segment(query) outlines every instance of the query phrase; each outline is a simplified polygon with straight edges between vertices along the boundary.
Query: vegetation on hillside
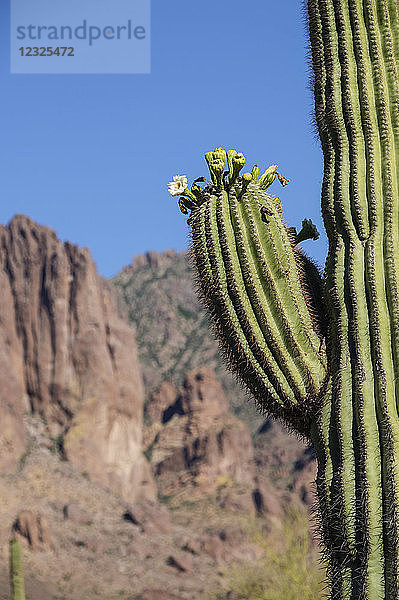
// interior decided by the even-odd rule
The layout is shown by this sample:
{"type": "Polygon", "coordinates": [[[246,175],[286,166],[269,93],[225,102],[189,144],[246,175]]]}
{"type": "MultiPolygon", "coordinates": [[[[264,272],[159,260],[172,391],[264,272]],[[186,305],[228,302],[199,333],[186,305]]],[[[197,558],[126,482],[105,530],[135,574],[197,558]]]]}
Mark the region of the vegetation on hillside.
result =
{"type": "Polygon", "coordinates": [[[234,600],[297,600],[301,597],[305,600],[319,600],[324,597],[324,587],[325,571],[320,562],[319,554],[312,544],[311,535],[309,531],[308,518],[303,511],[293,508],[287,513],[280,536],[274,535],[266,538],[259,531],[255,531],[252,536],[253,542],[262,548],[264,553],[261,559],[255,563],[237,563],[226,568],[224,574],[227,578],[227,590],[214,592],[213,600],[225,600],[226,596],[234,600]]]}

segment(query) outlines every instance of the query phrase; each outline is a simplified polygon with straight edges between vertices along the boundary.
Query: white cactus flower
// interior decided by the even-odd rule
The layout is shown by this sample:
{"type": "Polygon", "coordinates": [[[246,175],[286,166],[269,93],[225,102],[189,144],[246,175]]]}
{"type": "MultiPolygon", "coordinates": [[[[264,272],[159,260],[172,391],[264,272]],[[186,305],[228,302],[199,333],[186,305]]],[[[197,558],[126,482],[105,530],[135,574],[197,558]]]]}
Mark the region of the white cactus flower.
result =
{"type": "Polygon", "coordinates": [[[183,193],[187,186],[187,177],[183,175],[177,175],[173,177],[173,181],[168,183],[168,189],[169,193],[173,196],[175,196],[179,195],[183,193]]]}

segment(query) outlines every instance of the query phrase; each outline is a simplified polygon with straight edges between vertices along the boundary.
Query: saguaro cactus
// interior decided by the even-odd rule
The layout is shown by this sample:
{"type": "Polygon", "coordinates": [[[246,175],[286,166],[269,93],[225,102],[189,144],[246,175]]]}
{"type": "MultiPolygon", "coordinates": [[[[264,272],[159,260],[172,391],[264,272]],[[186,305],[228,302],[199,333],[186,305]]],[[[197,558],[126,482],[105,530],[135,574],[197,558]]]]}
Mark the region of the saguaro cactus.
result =
{"type": "Polygon", "coordinates": [[[313,58],[316,116],[325,159],[325,170],[322,195],[323,216],[329,240],[329,250],[325,273],[325,296],[328,303],[329,324],[328,347],[332,400],[325,403],[314,428],[313,440],[319,457],[318,483],[326,543],[331,559],[333,598],[398,599],[399,539],[398,535],[399,453],[398,387],[399,381],[399,304],[398,284],[399,262],[399,196],[398,192],[399,106],[399,3],[394,0],[309,0],[308,5],[313,58]]]}
{"type": "Polygon", "coordinates": [[[11,539],[9,545],[10,567],[10,582],[11,586],[12,600],[25,600],[24,581],[22,563],[22,553],[21,546],[18,540],[15,539],[11,539]]]}
{"type": "Polygon", "coordinates": [[[308,0],[309,25],[314,71],[315,112],[325,159],[325,171],[322,192],[322,212],[330,245],[323,279],[296,245],[307,237],[315,237],[314,227],[305,219],[300,234],[283,223],[280,202],[264,192],[277,174],[274,164],[260,178],[258,168],[239,176],[245,161],[243,155],[218,149],[206,155],[213,183],[201,188],[198,179],[189,191],[185,177],[178,175],[170,185],[170,193],[181,196],[179,203],[192,229],[192,253],[200,294],[212,317],[217,334],[234,370],[252,393],[261,409],[283,420],[313,443],[318,459],[317,487],[323,540],[329,563],[331,599],[399,600],[399,290],[399,4],[397,0],[308,0]]]}

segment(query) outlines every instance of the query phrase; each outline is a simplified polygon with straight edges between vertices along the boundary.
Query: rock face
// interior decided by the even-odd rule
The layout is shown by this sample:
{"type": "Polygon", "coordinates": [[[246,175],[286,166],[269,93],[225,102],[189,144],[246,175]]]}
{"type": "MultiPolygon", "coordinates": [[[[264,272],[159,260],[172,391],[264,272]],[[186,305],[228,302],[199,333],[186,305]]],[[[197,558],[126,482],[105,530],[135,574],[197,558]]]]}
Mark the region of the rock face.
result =
{"type": "Polygon", "coordinates": [[[27,410],[40,415],[46,424],[48,435],[58,439],[61,452],[79,471],[84,472],[94,481],[111,489],[129,501],[154,497],[155,489],[149,466],[141,452],[142,432],[142,411],[144,394],[141,371],[138,363],[134,333],[118,313],[111,287],[98,275],[88,250],[60,241],[52,230],[38,225],[25,216],[16,215],[7,227],[0,226],[0,290],[1,298],[0,321],[0,374],[2,382],[0,393],[0,472],[8,472],[15,467],[24,450],[26,439],[22,416],[27,410]]]}
{"type": "Polygon", "coordinates": [[[262,510],[262,501],[267,507],[273,505],[273,500],[268,497],[267,488],[272,481],[274,487],[287,494],[294,500],[304,504],[310,508],[314,505],[316,499],[315,494],[315,482],[317,468],[315,454],[311,447],[304,447],[298,440],[295,435],[288,435],[283,426],[271,419],[267,419],[258,431],[255,446],[255,460],[259,474],[258,479],[259,490],[263,498],[259,496],[259,509],[262,510]]]}
{"type": "Polygon", "coordinates": [[[174,494],[181,488],[191,489],[195,488],[200,494],[212,494],[222,487],[221,501],[234,504],[232,497],[234,485],[242,488],[235,490],[251,512],[255,510],[252,494],[254,479],[254,465],[252,440],[246,425],[228,412],[228,404],[221,385],[211,368],[203,367],[188,373],[182,386],[177,388],[169,382],[164,382],[152,395],[146,407],[146,417],[148,425],[144,439],[160,492],[166,494],[174,494]]]}
{"type": "Polygon", "coordinates": [[[131,270],[139,269],[144,266],[157,269],[158,268],[168,264],[169,260],[175,260],[178,254],[175,250],[170,249],[160,253],[153,251],[149,251],[141,255],[134,256],[132,260],[131,270]]]}
{"type": "Polygon", "coordinates": [[[45,516],[30,510],[23,510],[18,516],[14,523],[12,530],[14,536],[19,539],[27,542],[34,551],[50,549],[54,549],[49,527],[47,520],[45,516]]]}

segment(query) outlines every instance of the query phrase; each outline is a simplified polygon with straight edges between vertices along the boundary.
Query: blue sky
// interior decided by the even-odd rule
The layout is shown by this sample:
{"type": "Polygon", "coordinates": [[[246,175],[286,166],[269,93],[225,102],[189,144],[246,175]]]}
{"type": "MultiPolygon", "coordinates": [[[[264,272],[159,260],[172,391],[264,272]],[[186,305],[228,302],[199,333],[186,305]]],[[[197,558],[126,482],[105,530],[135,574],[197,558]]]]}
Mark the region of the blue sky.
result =
{"type": "Polygon", "coordinates": [[[167,191],[167,182],[176,174],[186,174],[189,180],[207,174],[203,153],[218,146],[236,149],[244,153],[249,167],[256,162],[263,168],[276,162],[281,173],[292,181],[284,191],[276,181],[269,191],[281,197],[285,220],[290,225],[299,226],[302,218],[311,217],[323,235],[317,242],[305,242],[303,246],[308,254],[323,264],[327,246],[320,214],[320,192],[322,177],[322,153],[312,122],[312,96],[308,83],[307,39],[300,1],[275,3],[269,0],[225,1],[151,0],[151,75],[11,75],[9,45],[9,1],[0,0],[0,132],[0,223],[6,223],[17,213],[27,214],[39,223],[52,227],[61,239],[89,247],[101,274],[109,278],[131,261],[132,256],[148,250],[184,249],[188,242],[186,221],[167,191]]]}

